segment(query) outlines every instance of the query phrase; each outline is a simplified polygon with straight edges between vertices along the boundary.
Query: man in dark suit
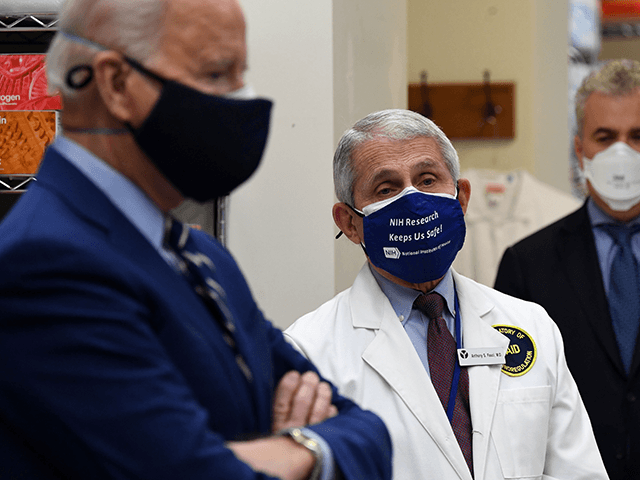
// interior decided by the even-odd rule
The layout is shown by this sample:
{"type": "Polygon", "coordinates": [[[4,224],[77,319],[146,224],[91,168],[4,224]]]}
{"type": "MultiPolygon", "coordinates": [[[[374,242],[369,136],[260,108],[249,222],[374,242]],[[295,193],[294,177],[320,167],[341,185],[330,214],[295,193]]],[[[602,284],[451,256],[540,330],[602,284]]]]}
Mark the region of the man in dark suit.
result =
{"type": "Polygon", "coordinates": [[[636,235],[640,221],[640,73],[640,63],[626,60],[608,62],[585,79],[576,95],[577,134],[575,138],[575,151],[584,175],[588,198],[580,209],[507,249],[499,267],[495,288],[509,294],[541,304],[559,326],[564,339],[567,362],[576,381],[591,419],[597,441],[610,477],[615,480],[640,478],[640,345],[636,342],[640,320],[640,290],[638,286],[638,258],[640,254],[640,235],[636,235]]]}
{"type": "Polygon", "coordinates": [[[236,264],[224,247],[202,232],[190,231],[167,214],[187,196],[203,201],[227,194],[256,170],[266,141],[271,103],[265,99],[234,99],[242,94],[246,55],[244,18],[236,0],[67,0],[59,19],[59,31],[48,53],[49,84],[64,95],[63,133],[46,152],[36,181],[0,225],[0,470],[0,478],[59,478],[222,479],[391,478],[391,446],[386,428],[378,417],[356,406],[319,378],[314,366],[295,351],[260,313],[236,264]]]}

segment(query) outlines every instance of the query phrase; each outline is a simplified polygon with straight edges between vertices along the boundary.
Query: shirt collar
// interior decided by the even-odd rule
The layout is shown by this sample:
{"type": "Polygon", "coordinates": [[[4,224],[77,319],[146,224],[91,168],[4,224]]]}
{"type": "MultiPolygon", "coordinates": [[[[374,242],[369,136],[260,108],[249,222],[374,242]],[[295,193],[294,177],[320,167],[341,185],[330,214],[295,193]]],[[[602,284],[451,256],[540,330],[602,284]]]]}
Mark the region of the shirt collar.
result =
{"type": "MultiPolygon", "coordinates": [[[[606,224],[618,223],[619,224],[621,223],[610,216],[606,213],[595,203],[590,196],[587,200],[587,211],[590,222],[593,227],[597,227],[606,224]]],[[[634,225],[640,223],[640,217],[636,217],[627,224],[630,225],[634,225]]]]}
{"type": "Polygon", "coordinates": [[[162,242],[164,226],[164,215],[151,199],[137,186],[121,173],[92,153],[68,138],[60,135],[51,146],[56,150],[85,175],[100,190],[108,197],[111,201],[154,247],[160,252],[162,248],[162,242]]]}
{"type": "MultiPolygon", "coordinates": [[[[404,319],[409,318],[414,300],[423,292],[399,285],[384,277],[369,265],[370,270],[384,294],[389,300],[397,316],[404,319]]],[[[451,315],[455,316],[454,302],[455,288],[451,269],[449,269],[443,278],[432,291],[438,293],[444,298],[446,308],[451,315]]]]}

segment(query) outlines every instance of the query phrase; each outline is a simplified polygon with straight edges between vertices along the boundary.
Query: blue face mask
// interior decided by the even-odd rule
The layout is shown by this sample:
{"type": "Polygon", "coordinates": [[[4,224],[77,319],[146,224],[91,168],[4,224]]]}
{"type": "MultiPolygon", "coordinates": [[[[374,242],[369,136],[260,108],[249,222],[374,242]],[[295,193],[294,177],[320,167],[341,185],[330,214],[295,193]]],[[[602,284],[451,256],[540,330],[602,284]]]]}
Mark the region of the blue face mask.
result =
{"type": "Polygon", "coordinates": [[[368,205],[360,212],[354,209],[363,219],[364,236],[363,247],[373,265],[409,283],[424,283],[442,278],[453,262],[458,252],[463,246],[466,230],[462,209],[457,198],[446,194],[431,194],[422,192],[413,187],[408,187],[395,197],[368,205]]]}

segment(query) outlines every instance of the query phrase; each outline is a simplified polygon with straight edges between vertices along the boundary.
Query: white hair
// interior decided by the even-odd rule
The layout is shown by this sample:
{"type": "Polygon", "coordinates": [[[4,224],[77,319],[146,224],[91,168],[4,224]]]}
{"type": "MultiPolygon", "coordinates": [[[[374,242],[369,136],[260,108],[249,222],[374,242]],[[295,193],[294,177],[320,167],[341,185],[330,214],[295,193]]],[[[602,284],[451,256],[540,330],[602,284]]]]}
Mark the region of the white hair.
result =
{"type": "Polygon", "coordinates": [[[421,137],[435,139],[445,163],[454,181],[458,181],[460,177],[460,167],[457,153],[450,141],[442,131],[429,119],[413,111],[397,109],[390,109],[369,114],[344,133],[340,140],[334,156],[333,168],[334,186],[338,200],[353,206],[353,187],[356,180],[353,165],[353,154],[360,145],[376,138],[385,138],[393,140],[409,140],[421,137]]]}
{"type": "Polygon", "coordinates": [[[66,77],[71,69],[77,66],[89,64],[100,47],[116,50],[141,62],[148,60],[158,49],[163,30],[163,23],[167,0],[65,0],[60,14],[58,26],[60,32],[54,37],[47,54],[47,74],[50,93],[60,92],[67,98],[73,97],[76,92],[66,84],[66,77]],[[90,42],[83,42],[72,39],[68,35],[88,40],[90,42]]]}

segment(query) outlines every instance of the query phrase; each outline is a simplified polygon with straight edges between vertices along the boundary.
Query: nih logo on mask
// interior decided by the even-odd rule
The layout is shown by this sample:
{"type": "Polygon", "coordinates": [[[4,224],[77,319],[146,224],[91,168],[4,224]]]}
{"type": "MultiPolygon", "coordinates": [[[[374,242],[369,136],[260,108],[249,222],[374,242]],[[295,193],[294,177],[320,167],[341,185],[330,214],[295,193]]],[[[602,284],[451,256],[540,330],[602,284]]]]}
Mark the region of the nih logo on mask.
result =
{"type": "Polygon", "coordinates": [[[398,248],[396,247],[383,247],[384,254],[386,258],[395,259],[399,259],[400,257],[400,252],[398,248]]]}

